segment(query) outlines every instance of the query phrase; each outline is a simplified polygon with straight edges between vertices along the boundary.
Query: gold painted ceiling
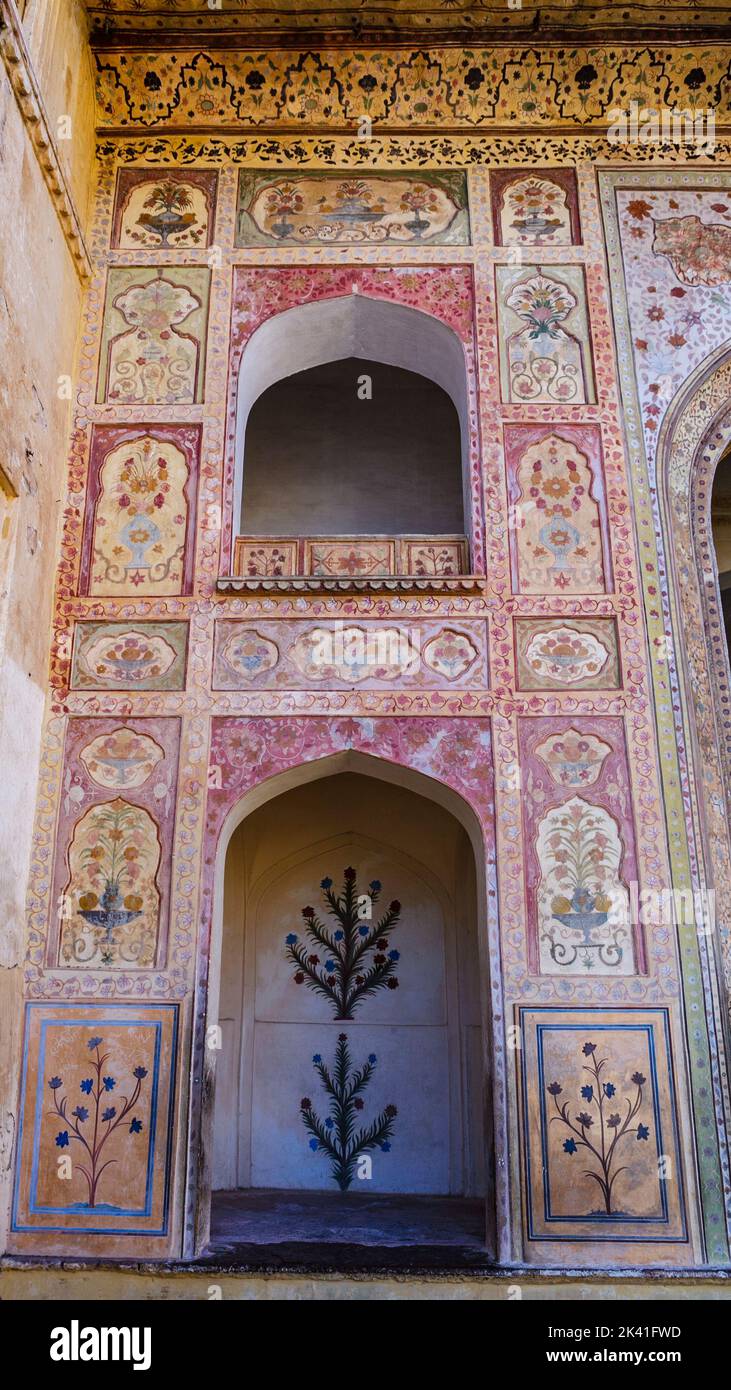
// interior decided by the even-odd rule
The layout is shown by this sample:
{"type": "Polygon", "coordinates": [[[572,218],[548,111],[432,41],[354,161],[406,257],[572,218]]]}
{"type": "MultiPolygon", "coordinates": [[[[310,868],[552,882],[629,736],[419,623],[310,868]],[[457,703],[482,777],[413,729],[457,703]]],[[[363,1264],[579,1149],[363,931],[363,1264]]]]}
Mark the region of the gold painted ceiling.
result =
{"type": "Polygon", "coordinates": [[[143,0],[84,0],[96,41],[140,37],[149,43],[152,34],[168,38],[229,42],[234,34],[270,36],[280,42],[287,35],[336,38],[342,41],[363,36],[383,41],[390,33],[401,42],[410,34],[437,39],[465,40],[469,35],[483,40],[535,36],[584,40],[618,38],[687,41],[705,36],[731,34],[731,18],[728,0],[666,0],[662,3],[638,3],[634,0],[564,0],[538,6],[534,0],[477,0],[380,0],[363,0],[360,5],[334,0],[325,5],[312,0],[210,0],[143,0]]]}

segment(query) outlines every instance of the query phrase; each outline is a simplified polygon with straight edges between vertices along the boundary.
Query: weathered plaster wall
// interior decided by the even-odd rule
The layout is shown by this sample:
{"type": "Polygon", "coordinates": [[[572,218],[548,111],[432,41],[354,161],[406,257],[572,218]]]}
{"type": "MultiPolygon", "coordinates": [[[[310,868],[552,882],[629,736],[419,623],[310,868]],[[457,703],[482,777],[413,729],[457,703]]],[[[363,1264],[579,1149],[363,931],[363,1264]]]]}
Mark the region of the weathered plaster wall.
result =
{"type": "MultiPolygon", "coordinates": [[[[0,261],[0,466],[6,479],[7,530],[3,540],[0,700],[0,747],[2,751],[2,801],[0,807],[0,1045],[0,1242],[4,1242],[7,1221],[10,1151],[17,1122],[17,1077],[20,1031],[21,971],[25,932],[25,902],[43,711],[46,697],[52,596],[57,560],[58,527],[63,503],[65,465],[83,288],[59,218],[61,199],[52,199],[33,140],[4,64],[0,63],[0,261]]],[[[81,216],[86,218],[93,165],[93,93],[82,13],[76,4],[40,4],[33,0],[25,15],[31,61],[35,63],[53,135],[57,117],[70,115],[72,138],[58,145],[81,216]]]]}

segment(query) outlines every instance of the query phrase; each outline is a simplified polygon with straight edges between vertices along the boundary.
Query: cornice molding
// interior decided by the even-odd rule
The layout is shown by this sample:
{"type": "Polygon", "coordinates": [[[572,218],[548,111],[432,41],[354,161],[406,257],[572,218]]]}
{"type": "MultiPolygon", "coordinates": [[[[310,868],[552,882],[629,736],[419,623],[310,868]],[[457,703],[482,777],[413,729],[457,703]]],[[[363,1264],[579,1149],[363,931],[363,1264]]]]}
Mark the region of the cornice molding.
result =
{"type": "Polygon", "coordinates": [[[370,47],[259,50],[251,48],[176,50],[166,45],[137,50],[111,46],[95,53],[98,122],[101,130],[166,132],[267,131],[285,136],[323,132],[354,134],[367,117],[375,133],[474,133],[607,130],[619,111],[648,108],[713,111],[717,130],[731,123],[731,44],[717,44],[689,52],[686,46],[639,47],[629,44],[558,48],[541,45],[486,47],[370,47]]]}
{"type": "Polygon", "coordinates": [[[85,242],[77,209],[60,158],[23,32],[15,0],[0,0],[0,50],[18,106],[55,209],[80,280],[85,283],[92,274],[91,259],[85,242]]]}

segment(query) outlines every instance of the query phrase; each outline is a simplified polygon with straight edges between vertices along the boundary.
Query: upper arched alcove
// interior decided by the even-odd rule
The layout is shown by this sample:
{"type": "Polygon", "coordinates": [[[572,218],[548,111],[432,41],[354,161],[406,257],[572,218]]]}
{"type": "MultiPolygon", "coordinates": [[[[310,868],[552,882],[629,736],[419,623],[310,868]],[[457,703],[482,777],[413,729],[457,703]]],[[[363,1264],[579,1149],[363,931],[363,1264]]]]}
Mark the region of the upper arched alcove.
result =
{"type": "Polygon", "coordinates": [[[469,451],[468,392],[464,349],[456,333],[432,315],[413,308],[353,293],[288,309],[262,323],[247,343],[239,367],[234,514],[241,536],[440,536],[468,534],[467,460],[469,451]]]}
{"type": "Polygon", "coordinates": [[[294,373],[271,385],[254,403],[247,424],[243,475],[242,532],[252,536],[318,534],[355,537],[360,534],[464,533],[459,419],[450,396],[430,378],[370,359],[349,357],[294,373]]]}

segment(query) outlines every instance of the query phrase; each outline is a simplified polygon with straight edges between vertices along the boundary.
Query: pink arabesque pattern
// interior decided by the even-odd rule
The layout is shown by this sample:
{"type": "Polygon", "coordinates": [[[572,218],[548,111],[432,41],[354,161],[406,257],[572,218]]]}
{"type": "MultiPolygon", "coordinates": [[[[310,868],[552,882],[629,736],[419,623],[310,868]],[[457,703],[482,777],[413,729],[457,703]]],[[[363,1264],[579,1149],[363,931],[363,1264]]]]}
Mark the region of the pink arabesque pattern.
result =
{"type": "Polygon", "coordinates": [[[659,427],[668,405],[702,360],[728,338],[731,307],[731,196],[717,178],[707,173],[696,181],[689,176],[679,188],[677,180],[668,187],[661,186],[661,181],[637,179],[637,187],[616,190],[618,219],[627,287],[627,299],[648,462],[652,471],[659,427]],[[663,224],[679,222],[689,218],[697,219],[703,227],[722,232],[726,240],[726,274],[720,255],[715,261],[705,252],[705,267],[700,267],[679,248],[675,257],[652,249],[658,229],[663,233],[663,224]]]}

